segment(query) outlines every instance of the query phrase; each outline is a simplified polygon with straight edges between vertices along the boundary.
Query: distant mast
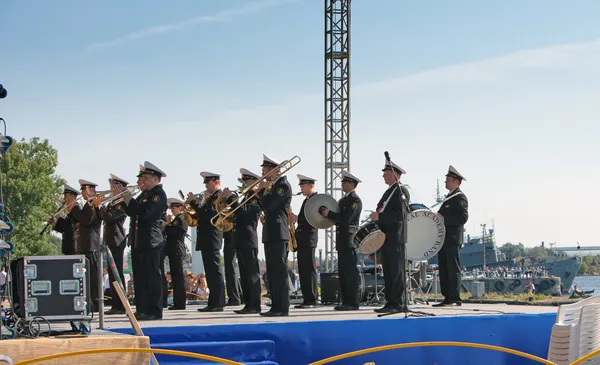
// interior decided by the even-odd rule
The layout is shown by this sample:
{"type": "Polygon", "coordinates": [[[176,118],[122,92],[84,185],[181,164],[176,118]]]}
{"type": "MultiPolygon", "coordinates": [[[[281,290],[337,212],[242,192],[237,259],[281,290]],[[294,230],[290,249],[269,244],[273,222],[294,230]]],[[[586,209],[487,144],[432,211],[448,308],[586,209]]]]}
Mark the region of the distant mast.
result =
{"type": "Polygon", "coordinates": [[[439,180],[438,178],[437,182],[436,199],[436,203],[438,203],[438,204],[443,202],[443,198],[440,193],[439,180]]]}

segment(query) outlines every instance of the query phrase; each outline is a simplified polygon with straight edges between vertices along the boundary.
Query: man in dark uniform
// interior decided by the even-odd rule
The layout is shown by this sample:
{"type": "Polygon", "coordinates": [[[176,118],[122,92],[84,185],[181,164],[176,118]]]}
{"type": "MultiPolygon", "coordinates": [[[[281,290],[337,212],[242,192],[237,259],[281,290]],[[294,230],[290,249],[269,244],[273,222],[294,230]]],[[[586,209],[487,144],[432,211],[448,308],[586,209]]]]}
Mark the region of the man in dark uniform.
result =
{"type": "Polygon", "coordinates": [[[386,303],[384,307],[374,310],[379,313],[397,313],[402,311],[407,305],[403,296],[405,288],[405,260],[406,228],[403,223],[409,211],[410,196],[407,188],[400,183],[400,176],[407,173],[394,163],[390,162],[386,164],[383,175],[384,181],[389,187],[384,193],[377,206],[377,210],[369,216],[386,235],[384,243],[380,250],[381,254],[384,279],[386,303]]]}
{"type": "Polygon", "coordinates": [[[336,223],[336,249],[338,253],[338,268],[340,288],[342,299],[342,305],[333,308],[339,311],[358,310],[360,301],[360,278],[357,263],[357,255],[355,247],[352,242],[352,238],[356,231],[359,224],[360,215],[362,210],[362,202],[355,191],[356,187],[361,181],[357,177],[346,171],[342,171],[342,189],[344,195],[339,202],[339,213],[331,211],[325,207],[321,207],[320,213],[331,220],[336,223]]]}
{"type": "Polygon", "coordinates": [[[164,247],[164,222],[163,218],[167,208],[167,199],[160,180],[167,175],[150,162],[145,161],[141,178],[146,192],[140,200],[133,199],[131,194],[124,194],[124,200],[127,205],[126,209],[128,215],[137,220],[136,241],[136,247],[139,252],[139,269],[139,275],[136,275],[135,291],[136,301],[136,314],[138,320],[155,320],[162,319],[163,311],[163,278],[160,266],[162,251],[164,247]]]}
{"type": "Polygon", "coordinates": [[[432,305],[435,307],[456,305],[459,306],[462,304],[460,296],[461,278],[461,267],[460,263],[459,250],[463,242],[464,226],[468,220],[468,201],[466,195],[461,191],[460,186],[463,180],[467,181],[451,164],[446,175],[445,186],[449,193],[442,203],[438,212],[444,219],[444,224],[446,229],[446,233],[443,246],[438,253],[439,274],[441,291],[444,298],[443,302],[432,305]]]}
{"type": "Polygon", "coordinates": [[[220,175],[215,173],[207,172],[201,172],[206,189],[207,194],[201,203],[197,202],[193,193],[188,193],[188,202],[196,213],[192,216],[198,220],[197,231],[197,240],[195,250],[201,250],[203,262],[209,294],[208,302],[206,307],[197,309],[201,312],[222,312],[225,305],[225,291],[223,273],[220,262],[220,251],[223,245],[223,233],[211,224],[211,220],[217,213],[215,205],[215,201],[221,192],[220,185],[220,175]]]}
{"type": "Polygon", "coordinates": [[[79,182],[84,200],[84,205],[81,209],[77,204],[71,207],[70,212],[78,223],[77,252],[86,256],[90,264],[89,270],[90,276],[90,296],[94,312],[98,311],[99,306],[98,299],[103,297],[99,291],[101,287],[98,282],[98,269],[101,264],[100,239],[100,232],[102,221],[99,211],[99,200],[95,198],[97,184],[80,178],[79,182]]]}
{"type": "MultiPolygon", "coordinates": [[[[259,190],[257,185],[252,190],[248,191],[243,199],[240,203],[242,207],[237,209],[235,213],[235,234],[234,238],[237,249],[241,280],[244,298],[245,308],[233,311],[239,314],[255,314],[261,312],[261,288],[260,271],[258,257],[258,245],[257,228],[260,215],[262,210],[260,204],[259,198],[254,194],[259,190]]],[[[242,176],[241,181],[245,187],[255,183],[259,176],[246,169],[242,168],[240,172],[242,176]]],[[[224,197],[229,197],[231,193],[226,187],[223,191],[224,197]]],[[[238,205],[234,203],[231,208],[236,209],[238,205]]]]}
{"type": "MultiPolygon", "coordinates": [[[[135,288],[140,281],[139,276],[141,268],[140,255],[140,251],[137,246],[137,234],[138,220],[136,212],[130,212],[126,210],[126,214],[130,217],[129,224],[129,232],[127,236],[127,244],[131,249],[131,268],[133,280],[133,289],[135,294],[135,288]]],[[[137,184],[140,190],[140,194],[134,199],[139,203],[146,197],[146,193],[143,176],[144,166],[139,164],[139,171],[137,175],[137,184]]],[[[143,297],[139,304],[140,299],[138,296],[134,296],[136,311],[135,316],[138,317],[137,308],[142,308],[145,306],[143,297]]]]}
{"type": "Polygon", "coordinates": [[[186,254],[185,239],[187,233],[188,227],[184,220],[183,207],[184,202],[175,198],[169,198],[168,204],[172,214],[167,217],[167,224],[165,228],[166,234],[166,245],[164,251],[165,255],[169,258],[169,262],[172,286],[173,290],[173,304],[168,310],[182,310],[186,308],[186,300],[185,281],[183,267],[183,262],[186,254]]]}
{"type": "Polygon", "coordinates": [[[289,316],[289,283],[287,263],[288,247],[290,238],[288,212],[290,208],[292,197],[291,187],[286,177],[281,175],[279,163],[263,154],[262,171],[264,175],[275,169],[268,182],[264,181],[259,184],[259,196],[264,215],[264,220],[262,234],[262,242],[264,243],[269,287],[272,301],[271,310],[260,314],[264,316],[289,316]]]}
{"type": "Polygon", "coordinates": [[[297,224],[295,231],[297,243],[297,252],[298,272],[303,299],[303,303],[294,307],[297,308],[315,308],[317,303],[318,291],[317,273],[315,261],[315,253],[318,241],[318,229],[310,225],[306,219],[304,212],[305,205],[308,200],[317,193],[314,188],[316,179],[300,174],[297,175],[302,195],[306,197],[303,202],[298,215],[292,215],[297,224]]]}
{"type": "MultiPolygon", "coordinates": [[[[54,231],[61,233],[62,237],[62,248],[61,250],[64,255],[75,255],[77,252],[77,222],[72,213],[68,213],[65,217],[59,217],[56,221],[50,220],[49,222],[53,227],[54,231]]],[[[65,184],[63,188],[64,206],[74,205],[79,192],[74,188],[66,184],[65,184]]]]}
{"type": "MultiPolygon", "coordinates": [[[[126,244],[126,236],[124,226],[124,222],[127,216],[125,212],[125,204],[122,200],[116,203],[112,202],[105,207],[101,206],[98,211],[104,222],[104,226],[103,239],[105,244],[111,252],[117,271],[123,285],[125,285],[123,270],[124,251],[126,244]]],[[[113,283],[115,279],[113,275],[113,271],[109,269],[108,271],[111,290],[111,309],[104,313],[108,315],[117,314],[124,314],[125,310],[121,301],[114,288],[113,283]]],[[[127,181],[110,173],[109,184],[111,188],[111,193],[116,195],[129,184],[127,181]]]]}

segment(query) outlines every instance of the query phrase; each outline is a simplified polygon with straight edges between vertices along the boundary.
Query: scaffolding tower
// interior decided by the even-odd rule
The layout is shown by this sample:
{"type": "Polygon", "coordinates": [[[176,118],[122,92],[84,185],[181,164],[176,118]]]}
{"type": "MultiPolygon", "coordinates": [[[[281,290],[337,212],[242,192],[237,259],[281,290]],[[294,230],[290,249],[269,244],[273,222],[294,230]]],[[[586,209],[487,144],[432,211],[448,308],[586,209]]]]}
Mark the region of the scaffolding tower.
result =
{"type": "MultiPolygon", "coordinates": [[[[350,171],[350,145],[349,141],[350,123],[350,0],[325,0],[325,193],[331,195],[338,201],[342,196],[341,183],[341,174],[342,170],[350,171]]],[[[325,272],[333,271],[335,259],[335,227],[326,230],[325,241],[325,272]]]]}

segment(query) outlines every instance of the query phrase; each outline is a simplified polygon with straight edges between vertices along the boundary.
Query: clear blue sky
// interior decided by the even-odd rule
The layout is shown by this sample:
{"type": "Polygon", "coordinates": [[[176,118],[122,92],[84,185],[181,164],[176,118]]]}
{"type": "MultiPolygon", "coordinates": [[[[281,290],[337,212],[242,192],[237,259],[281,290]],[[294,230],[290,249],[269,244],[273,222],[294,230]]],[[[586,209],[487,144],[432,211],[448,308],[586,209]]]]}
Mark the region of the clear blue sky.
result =
{"type": "MultiPolygon", "coordinates": [[[[205,169],[223,174],[224,186],[234,186],[241,166],[258,172],[262,152],[281,160],[299,154],[304,160],[289,176],[294,184],[296,172],[315,176],[322,192],[324,175],[323,135],[323,0],[229,1],[64,1],[47,2],[15,1],[0,4],[0,81],[9,91],[9,97],[0,101],[0,116],[6,118],[11,136],[49,138],[60,154],[59,172],[74,186],[79,178],[96,181],[105,189],[109,172],[134,180],[138,164],[149,159],[168,173],[164,183],[167,194],[204,190],[199,173],[205,169]]],[[[409,172],[403,180],[412,186],[414,199],[431,204],[437,179],[442,180],[449,163],[468,177],[463,187],[470,200],[469,232],[477,235],[481,223],[495,224],[498,242],[522,242],[529,246],[555,241],[560,245],[600,245],[596,215],[599,147],[600,85],[600,2],[528,1],[352,1],[352,171],[365,182],[357,189],[366,209],[372,209],[385,188],[381,175],[384,150],[389,150],[396,162],[409,172]]]]}

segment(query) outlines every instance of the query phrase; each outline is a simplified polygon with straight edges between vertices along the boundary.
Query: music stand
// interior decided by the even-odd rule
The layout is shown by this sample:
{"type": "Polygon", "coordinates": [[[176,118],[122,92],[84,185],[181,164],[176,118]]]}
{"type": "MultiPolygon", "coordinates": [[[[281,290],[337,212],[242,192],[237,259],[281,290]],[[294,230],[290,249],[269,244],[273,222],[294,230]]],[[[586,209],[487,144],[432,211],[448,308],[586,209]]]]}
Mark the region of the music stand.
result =
{"type": "MultiPolygon", "coordinates": [[[[410,211],[409,202],[406,198],[402,190],[397,178],[395,183],[398,187],[400,196],[403,216],[402,225],[402,244],[403,248],[401,251],[402,256],[400,262],[404,265],[401,269],[406,276],[407,262],[406,252],[407,230],[407,217],[410,211]]],[[[405,314],[405,318],[409,318],[409,313],[415,317],[435,316],[435,314],[410,310],[408,306],[408,286],[405,279],[403,298],[403,310],[399,312],[389,313],[381,313],[376,317],[381,317],[403,313],[405,314]]],[[[384,153],[386,160],[386,164],[393,170],[389,154],[386,150],[384,153]]]]}

